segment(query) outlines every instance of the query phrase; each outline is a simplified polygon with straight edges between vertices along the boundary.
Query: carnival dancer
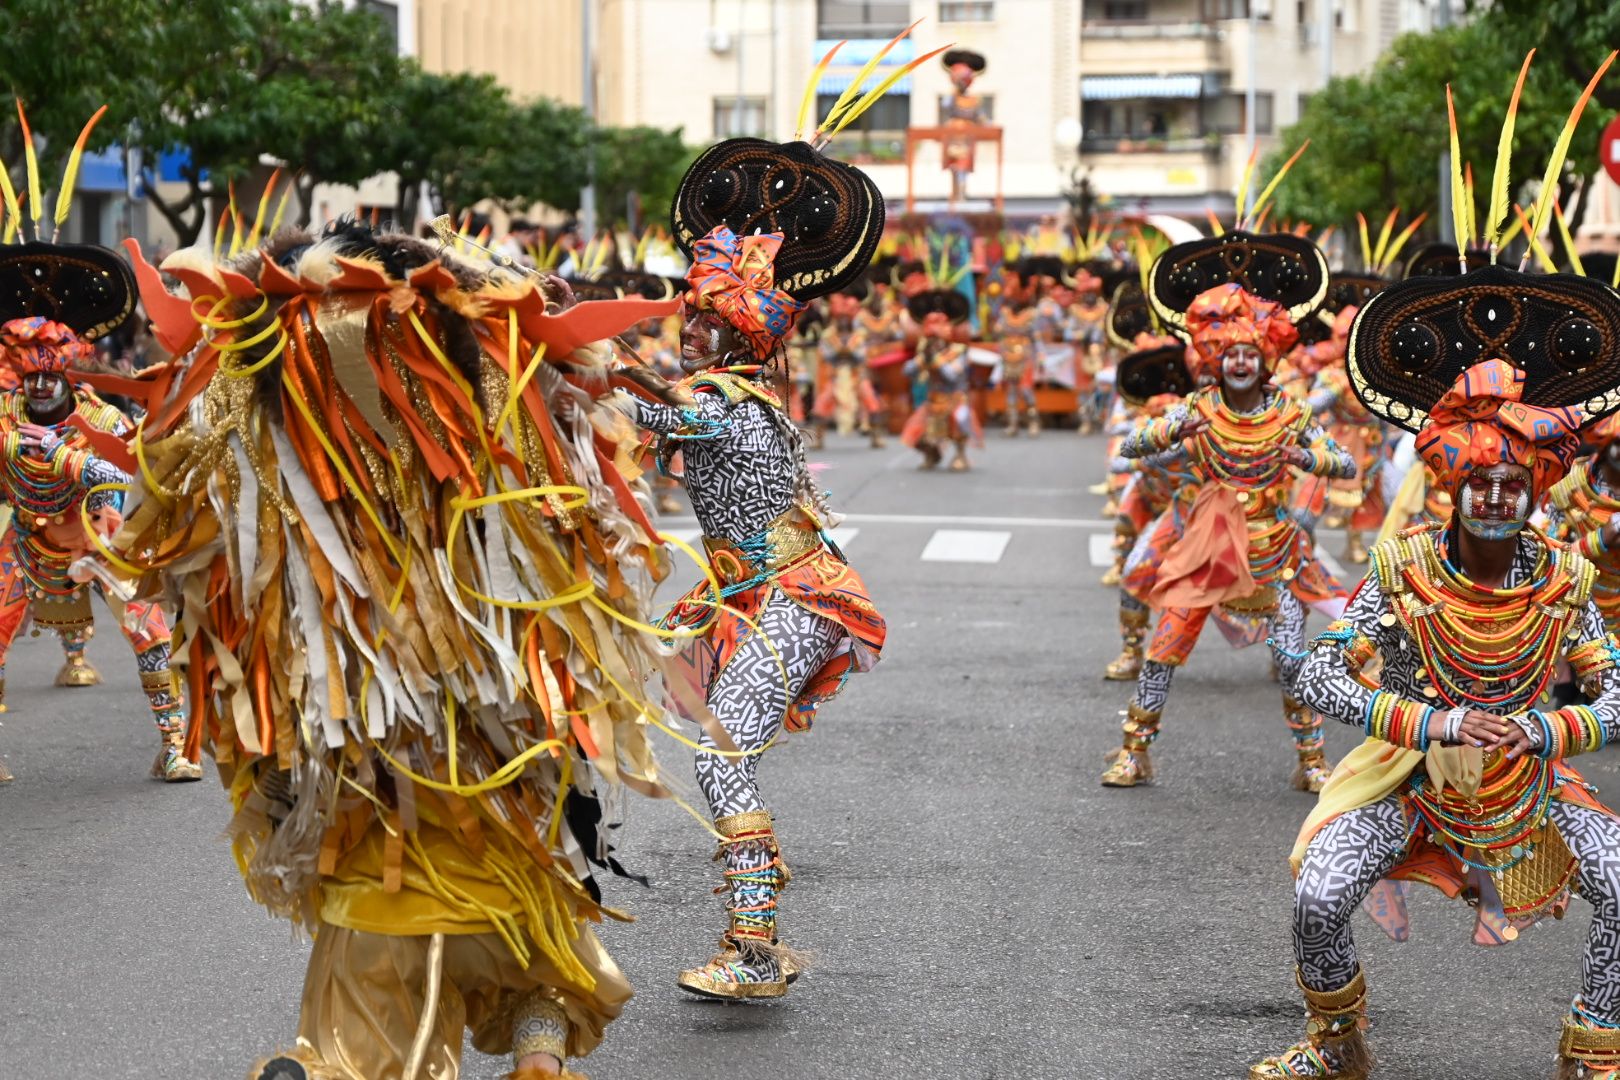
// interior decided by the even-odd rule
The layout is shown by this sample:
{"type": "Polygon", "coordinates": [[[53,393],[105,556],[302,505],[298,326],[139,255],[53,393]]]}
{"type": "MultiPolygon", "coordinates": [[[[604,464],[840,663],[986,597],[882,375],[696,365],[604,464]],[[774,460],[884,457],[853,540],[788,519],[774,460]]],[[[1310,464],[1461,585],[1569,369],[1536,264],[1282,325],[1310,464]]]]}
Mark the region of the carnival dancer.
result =
{"type": "Polygon", "coordinates": [[[1386,516],[1381,469],[1385,459],[1384,425],[1360,403],[1351,390],[1344,360],[1350,326],[1359,308],[1354,305],[1343,308],[1335,318],[1331,339],[1310,348],[1318,363],[1314,386],[1307,399],[1316,416],[1329,418],[1329,432],[1335,442],[1349,453],[1357,465],[1356,477],[1328,482],[1326,496],[1327,504],[1337,510],[1347,535],[1345,559],[1353,564],[1365,563],[1368,557],[1364,537],[1368,531],[1376,532],[1386,516]]]}
{"type": "Polygon", "coordinates": [[[154,604],[133,602],[99,587],[96,543],[116,531],[121,521],[122,488],[130,476],[97,454],[88,433],[119,435],[130,430],[124,416],[89,389],[70,384],[67,373],[93,352],[93,341],[130,317],[135,307],[127,267],[114,252],[95,246],[35,242],[0,247],[0,277],[19,283],[0,304],[0,357],[21,378],[20,388],[0,393],[0,495],[14,510],[0,543],[0,699],[3,703],[5,659],[31,611],[36,628],[58,630],[68,657],[57,683],[89,686],[99,679],[82,655],[93,631],[92,592],[100,590],[133,651],[159,737],[159,749],[150,773],[168,783],[200,780],[201,770],[185,753],[183,700],[170,668],[170,633],[162,611],[154,604]],[[83,297],[77,291],[102,274],[110,284],[83,297]],[[94,540],[86,533],[85,517],[97,534],[94,540]]]}
{"type": "Polygon", "coordinates": [[[1125,587],[1161,613],[1123,726],[1124,745],[1110,755],[1102,784],[1129,788],[1153,777],[1149,746],[1155,740],[1173,671],[1187,661],[1212,610],[1218,606],[1270,629],[1269,642],[1282,677],[1284,718],[1293,734],[1297,763],[1291,783],[1299,790],[1318,791],[1331,771],[1323,750],[1321,721],[1291,695],[1304,641],[1305,604],[1341,609],[1343,590],[1316,560],[1310,537],[1288,513],[1294,469],[1330,478],[1353,475],[1353,464],[1301,407],[1264,382],[1271,367],[1297,336],[1288,307],[1252,294],[1234,280],[1186,297],[1192,282],[1207,280],[1229,259],[1253,280],[1267,280],[1266,271],[1283,264],[1293,311],[1301,318],[1322,300],[1326,266],[1315,245],[1288,235],[1259,236],[1239,231],[1170,248],[1153,268],[1150,296],[1161,319],[1187,333],[1201,363],[1220,380],[1127,437],[1121,453],[1138,458],[1180,448],[1200,485],[1184,520],[1166,514],[1149,541],[1155,553],[1127,572],[1125,587]]]}
{"type": "Polygon", "coordinates": [[[1608,417],[1586,429],[1584,441],[1593,451],[1574,463],[1567,476],[1551,486],[1548,493],[1549,535],[1568,544],[1592,563],[1597,573],[1593,586],[1593,598],[1610,633],[1620,634],[1620,547],[1611,548],[1610,541],[1617,530],[1609,527],[1620,515],[1620,417],[1608,417]]]}
{"type": "MultiPolygon", "coordinates": [[[[1149,548],[1137,540],[1152,535],[1151,525],[1164,513],[1184,513],[1192,497],[1181,497],[1197,483],[1184,455],[1173,451],[1134,459],[1118,457],[1110,467],[1130,477],[1121,497],[1116,528],[1116,546],[1125,538],[1132,548],[1119,560],[1122,578],[1124,568],[1149,556],[1149,548]]],[[[1138,348],[1120,361],[1118,391],[1121,402],[1135,409],[1142,421],[1154,420],[1182,402],[1194,387],[1180,340],[1171,336],[1157,337],[1144,333],[1138,339],[1138,348]]],[[[1111,681],[1134,681],[1140,676],[1151,619],[1151,608],[1125,588],[1119,588],[1119,620],[1122,643],[1121,654],[1105,667],[1104,678],[1111,681]]]]}
{"type": "Polygon", "coordinates": [[[956,450],[948,468],[953,471],[966,471],[971,467],[967,455],[967,445],[982,446],[982,432],[968,398],[968,372],[967,345],[959,339],[959,328],[969,316],[966,296],[953,290],[934,288],[915,293],[908,300],[908,312],[919,333],[914,358],[906,363],[906,371],[913,381],[913,400],[916,407],[901,432],[901,442],[923,454],[922,470],[933,470],[942,462],[944,445],[950,444],[956,450]]]}
{"type": "Polygon", "coordinates": [[[1040,315],[1031,287],[1004,293],[994,325],[1000,353],[1000,384],[1005,400],[1005,436],[1012,437],[1019,433],[1021,419],[1031,438],[1040,434],[1040,416],[1036,406],[1035,389],[1039,365],[1036,334],[1040,315]]]}
{"type": "MultiPolygon", "coordinates": [[[[1350,369],[1363,399],[1393,423],[1419,428],[1418,450],[1457,501],[1453,520],[1408,530],[1373,550],[1371,571],[1340,621],[1318,637],[1296,685],[1307,705],[1367,731],[1369,739],[1342,762],[1295,845],[1297,977],[1311,1018],[1306,1039],[1252,1068],[1256,1079],[1365,1077],[1372,1062],[1360,1029],[1367,988],[1348,927],[1351,914],[1380,880],[1419,879],[1476,904],[1476,943],[1501,944],[1546,914],[1562,915],[1574,888],[1595,907],[1582,983],[1563,1026],[1560,1077],[1620,1076],[1620,975],[1611,948],[1620,933],[1620,825],[1566,760],[1620,738],[1620,649],[1591,596],[1598,572],[1579,551],[1549,540],[1527,524],[1534,505],[1575,461],[1583,406],[1620,409],[1620,364],[1613,344],[1620,335],[1620,297],[1606,286],[1560,275],[1527,276],[1493,266],[1453,280],[1416,280],[1393,287],[1367,305],[1352,332],[1350,369]],[[1592,700],[1591,705],[1539,711],[1560,657],[1568,661],[1592,700]],[[1414,316],[1433,327],[1420,377],[1412,375],[1414,316]],[[1383,659],[1377,690],[1358,673],[1376,655],[1383,659]],[[1476,324],[1461,313],[1477,307],[1498,317],[1476,324]],[[1431,387],[1453,372],[1456,379],[1436,401],[1431,387]]],[[[1384,924],[1405,930],[1403,886],[1386,884],[1384,924]]],[[[1610,524],[1598,543],[1620,541],[1620,529],[1610,524]]]]}
{"type": "Polygon", "coordinates": [[[841,435],[847,436],[858,428],[867,434],[871,448],[881,448],[884,444],[882,433],[882,406],[873,387],[867,364],[867,353],[872,346],[859,322],[865,288],[863,281],[859,290],[855,286],[827,297],[829,321],[821,330],[819,346],[822,369],[826,374],[815,405],[815,416],[822,425],[832,424],[841,435]]]}
{"type": "MultiPolygon", "coordinates": [[[[982,96],[971,93],[972,83],[986,69],[986,60],[981,54],[967,49],[951,49],[943,54],[942,61],[952,83],[952,92],[940,98],[940,123],[947,129],[968,130],[988,124],[990,120],[988,104],[982,96]]],[[[949,206],[953,209],[966,197],[967,180],[974,167],[975,141],[970,134],[948,137],[942,144],[943,167],[951,174],[952,184],[949,206]]]]}
{"type": "Polygon", "coordinates": [[[1049,341],[1063,340],[1070,343],[1074,351],[1073,361],[1082,435],[1092,434],[1100,430],[1107,415],[1110,395],[1102,375],[1112,364],[1104,328],[1109,306],[1102,299],[1102,278],[1082,268],[1071,281],[1060,283],[1049,298],[1055,305],[1045,326],[1045,333],[1049,341]]]}
{"type": "Polygon", "coordinates": [[[181,669],[194,690],[192,737],[214,756],[235,811],[227,831],[253,899],[313,934],[295,1047],[255,1068],[254,1080],[367,1080],[414,1075],[456,1080],[467,1034],[482,1052],[513,1054],[513,1080],[539,1080],[595,1047],[631,992],[589,925],[607,915],[590,873],[608,857],[600,798],[617,782],[663,795],[645,732],[664,704],[642,700],[642,685],[663,666],[650,619],[652,576],[662,552],[639,489],[614,464],[634,451],[635,432],[618,411],[591,405],[613,374],[609,340],[637,322],[674,311],[676,300],[615,299],[575,304],[560,280],[396,234],[339,221],[320,236],[282,231],[260,245],[261,222],[233,237],[226,261],[191,248],[163,262],[184,292],[173,296],[130,241],[146,308],[176,364],[142,372],[148,420],[125,453],[145,463],[128,518],[115,543],[121,572],[141,572],[139,591],[180,597],[190,626],[181,669]]]}
{"type": "MultiPolygon", "coordinates": [[[[813,132],[809,141],[728,140],[700,154],[683,179],[671,210],[676,241],[692,260],[684,302],[683,361],[694,402],[681,410],[634,401],[636,421],[659,436],[663,453],[678,445],[686,458],[687,489],[704,533],[712,577],[677,602],[663,620],[666,628],[699,632],[686,653],[717,727],[703,727],[695,767],[720,840],[728,923],[717,955],[680,974],[678,984],[692,994],[725,1000],[781,997],[800,965],[779,934],[776,909],[789,877],[771,815],[756,779],[761,755],[783,730],[802,731],[851,674],[872,667],[883,646],[887,631],[860,578],[822,531],[834,523],[824,495],[809,472],[800,438],[762,377],[783,361],[782,344],[810,299],[846,288],[864,275],[884,226],[883,197],[865,174],[820,152],[837,127],[813,132]],[[777,194],[769,178],[794,175],[793,193],[777,194]]],[[[879,96],[851,90],[851,104],[837,124],[851,122],[879,96]]]]}

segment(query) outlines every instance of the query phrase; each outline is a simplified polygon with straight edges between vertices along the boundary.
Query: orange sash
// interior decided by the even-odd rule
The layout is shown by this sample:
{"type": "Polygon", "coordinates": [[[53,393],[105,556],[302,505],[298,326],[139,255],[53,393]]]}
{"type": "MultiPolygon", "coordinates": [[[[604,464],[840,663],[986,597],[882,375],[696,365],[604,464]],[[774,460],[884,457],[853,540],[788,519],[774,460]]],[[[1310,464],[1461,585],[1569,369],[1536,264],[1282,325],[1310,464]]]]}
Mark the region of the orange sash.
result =
{"type": "Polygon", "coordinates": [[[1167,551],[1147,601],[1154,608],[1204,608],[1247,597],[1257,589],[1248,562],[1248,532],[1246,516],[1234,490],[1218,483],[1206,483],[1195,498],[1183,536],[1167,551]]]}

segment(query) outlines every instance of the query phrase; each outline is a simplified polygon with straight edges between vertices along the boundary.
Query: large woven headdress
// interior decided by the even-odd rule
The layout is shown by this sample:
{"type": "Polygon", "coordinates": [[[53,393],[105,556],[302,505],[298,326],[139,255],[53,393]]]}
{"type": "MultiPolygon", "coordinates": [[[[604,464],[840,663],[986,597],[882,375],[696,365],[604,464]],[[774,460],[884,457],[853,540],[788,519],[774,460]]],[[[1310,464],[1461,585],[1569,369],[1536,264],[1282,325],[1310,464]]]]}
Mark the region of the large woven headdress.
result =
{"type": "MultiPolygon", "coordinates": [[[[840,289],[864,273],[882,238],[885,220],[884,200],[877,186],[859,169],[822,153],[827,140],[860,115],[906,73],[943,50],[935,50],[903,66],[863,95],[860,88],[882,57],[910,31],[910,27],[881,50],[837,100],[824,122],[807,138],[780,143],[758,138],[733,138],[710,147],[691,165],[680,184],[672,206],[671,225],[675,242],[689,258],[697,242],[720,226],[739,237],[777,232],[784,239],[775,259],[775,286],[801,302],[840,289]]],[[[800,111],[798,129],[802,133],[817,81],[843,42],[828,52],[812,74],[800,111]]]]}
{"type": "Polygon", "coordinates": [[[80,161],[90,133],[106,109],[99,110],[85,126],[71,152],[55,201],[54,227],[47,241],[42,230],[44,202],[31,132],[19,102],[18,113],[24,138],[27,174],[28,215],[33,229],[26,229],[23,204],[4,167],[0,165],[0,193],[5,209],[5,222],[0,244],[0,322],[37,317],[67,326],[84,341],[93,341],[122,325],[135,309],[135,287],[129,264],[116,253],[99,245],[58,243],[56,239],[67,219],[80,161]]]}
{"type": "MultiPolygon", "coordinates": [[[[1620,409],[1620,293],[1603,280],[1560,273],[1534,274],[1523,272],[1548,217],[1569,137],[1597,83],[1616,57],[1611,54],[1573,109],[1549,166],[1540,196],[1524,230],[1531,246],[1517,270],[1494,264],[1494,256],[1508,235],[1508,161],[1517,106],[1530,61],[1528,56],[1509,105],[1482,241],[1493,262],[1456,276],[1417,276],[1388,287],[1363,305],[1351,329],[1346,362],[1353,389],[1371,412],[1409,431],[1419,431],[1434,406],[1465,371],[1485,361],[1502,360],[1524,374],[1520,401],[1541,408],[1579,407],[1588,423],[1620,409]]],[[[1453,170],[1456,245],[1450,254],[1455,267],[1472,266],[1470,209],[1461,172],[1453,170]]],[[[1457,145],[1455,113],[1451,114],[1452,142],[1457,145]]]]}

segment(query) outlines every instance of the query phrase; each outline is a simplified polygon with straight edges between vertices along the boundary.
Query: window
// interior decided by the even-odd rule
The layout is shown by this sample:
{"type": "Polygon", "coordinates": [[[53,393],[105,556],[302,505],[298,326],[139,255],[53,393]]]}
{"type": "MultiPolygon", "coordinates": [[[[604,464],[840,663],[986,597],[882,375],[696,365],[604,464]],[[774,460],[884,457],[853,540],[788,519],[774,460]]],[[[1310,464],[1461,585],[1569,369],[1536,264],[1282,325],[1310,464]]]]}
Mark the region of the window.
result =
{"type": "MultiPolygon", "coordinates": [[[[1205,131],[1220,134],[1246,134],[1245,116],[1246,96],[1243,92],[1229,92],[1216,96],[1202,99],[1202,120],[1205,131]]],[[[1255,135],[1267,135],[1272,133],[1274,125],[1274,95],[1270,92],[1256,92],[1255,135]]]]}
{"type": "Polygon", "coordinates": [[[1088,21],[1127,22],[1143,22],[1148,20],[1148,0],[1087,0],[1084,10],[1084,18],[1088,21]]]}
{"type": "Polygon", "coordinates": [[[1274,95],[1270,92],[1257,92],[1255,96],[1256,100],[1255,131],[1256,135],[1270,135],[1274,129],[1274,95]]]}
{"type": "Polygon", "coordinates": [[[988,22],[994,19],[994,0],[939,0],[939,21],[943,23],[958,22],[988,22]]]}
{"type": "Polygon", "coordinates": [[[885,38],[895,36],[911,22],[909,0],[817,0],[817,38],[885,38]]]}
{"type": "Polygon", "coordinates": [[[361,0],[359,5],[360,9],[376,15],[383,24],[388,40],[397,53],[399,45],[399,26],[400,18],[398,4],[393,0],[361,0]]]}
{"type": "MultiPolygon", "coordinates": [[[[1218,20],[1231,19],[1246,19],[1249,15],[1249,0],[1204,0],[1204,6],[1209,18],[1218,20]]],[[[1266,19],[1270,17],[1270,5],[1257,3],[1255,13],[1257,18],[1266,19]]]]}
{"type": "MultiPolygon", "coordinates": [[[[877,161],[896,161],[904,158],[904,133],[910,125],[911,95],[889,92],[834,138],[835,155],[843,154],[856,155],[877,161]]],[[[825,117],[837,99],[837,94],[818,94],[815,108],[817,117],[825,117]]]]}
{"type": "Polygon", "coordinates": [[[764,135],[766,126],[766,103],[763,97],[739,97],[731,95],[713,99],[713,138],[720,139],[738,137],[760,137],[764,135]]]}

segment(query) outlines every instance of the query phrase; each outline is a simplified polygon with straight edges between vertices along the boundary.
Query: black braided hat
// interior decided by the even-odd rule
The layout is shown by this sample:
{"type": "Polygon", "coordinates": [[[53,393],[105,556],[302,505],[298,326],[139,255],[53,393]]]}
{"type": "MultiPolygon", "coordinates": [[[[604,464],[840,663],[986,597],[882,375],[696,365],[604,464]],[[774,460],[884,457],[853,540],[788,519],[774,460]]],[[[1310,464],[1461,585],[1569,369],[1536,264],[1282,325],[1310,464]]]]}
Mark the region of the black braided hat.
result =
{"type": "Polygon", "coordinates": [[[1282,305],[1296,326],[1321,307],[1326,300],[1330,276],[1323,252],[1309,240],[1288,233],[1256,234],[1240,230],[1175,245],[1157,257],[1149,274],[1149,300],[1161,323],[1179,333],[1185,333],[1185,313],[1194,300],[1209,289],[1232,281],[1253,295],[1282,305]]]}
{"type": "Polygon", "coordinates": [[[966,321],[970,313],[970,305],[967,297],[959,291],[934,288],[916,293],[906,299],[907,310],[913,319],[920,324],[930,314],[938,312],[946,315],[953,324],[966,321]]]}
{"type": "Polygon", "coordinates": [[[1154,333],[1155,327],[1147,296],[1138,281],[1133,279],[1121,282],[1111,295],[1108,311],[1105,320],[1105,332],[1109,341],[1118,348],[1129,350],[1135,348],[1135,340],[1140,333],[1154,333]]]}
{"type": "Polygon", "coordinates": [[[0,246],[0,323],[22,318],[43,317],[67,326],[86,341],[93,341],[121,326],[134,312],[137,293],[130,265],[114,251],[97,245],[30,242],[0,246]]]}
{"type": "Polygon", "coordinates": [[[777,143],[755,138],[736,138],[719,143],[702,153],[683,177],[672,205],[671,222],[675,242],[690,259],[695,243],[719,225],[740,236],[758,233],[781,233],[785,239],[775,259],[776,286],[800,301],[834,292],[865,273],[881,239],[885,221],[884,199],[875,184],[857,167],[831,159],[802,141],[777,143]]]}
{"type": "Polygon", "coordinates": [[[1469,367],[1490,359],[1502,359],[1525,373],[1524,403],[1547,407],[1581,406],[1589,423],[1620,409],[1620,294],[1603,281],[1566,274],[1525,274],[1495,264],[1458,276],[1419,276],[1388,286],[1362,306],[1351,328],[1347,357],[1349,375],[1356,394],[1371,412],[1409,431],[1419,431],[1435,403],[1469,367]]]}
{"type": "Polygon", "coordinates": [[[1191,393],[1198,387],[1185,362],[1185,346],[1180,343],[1170,345],[1159,345],[1135,351],[1121,358],[1117,366],[1116,389],[1125,401],[1134,406],[1140,406],[1153,397],[1167,393],[1183,396],[1191,393]]]}

